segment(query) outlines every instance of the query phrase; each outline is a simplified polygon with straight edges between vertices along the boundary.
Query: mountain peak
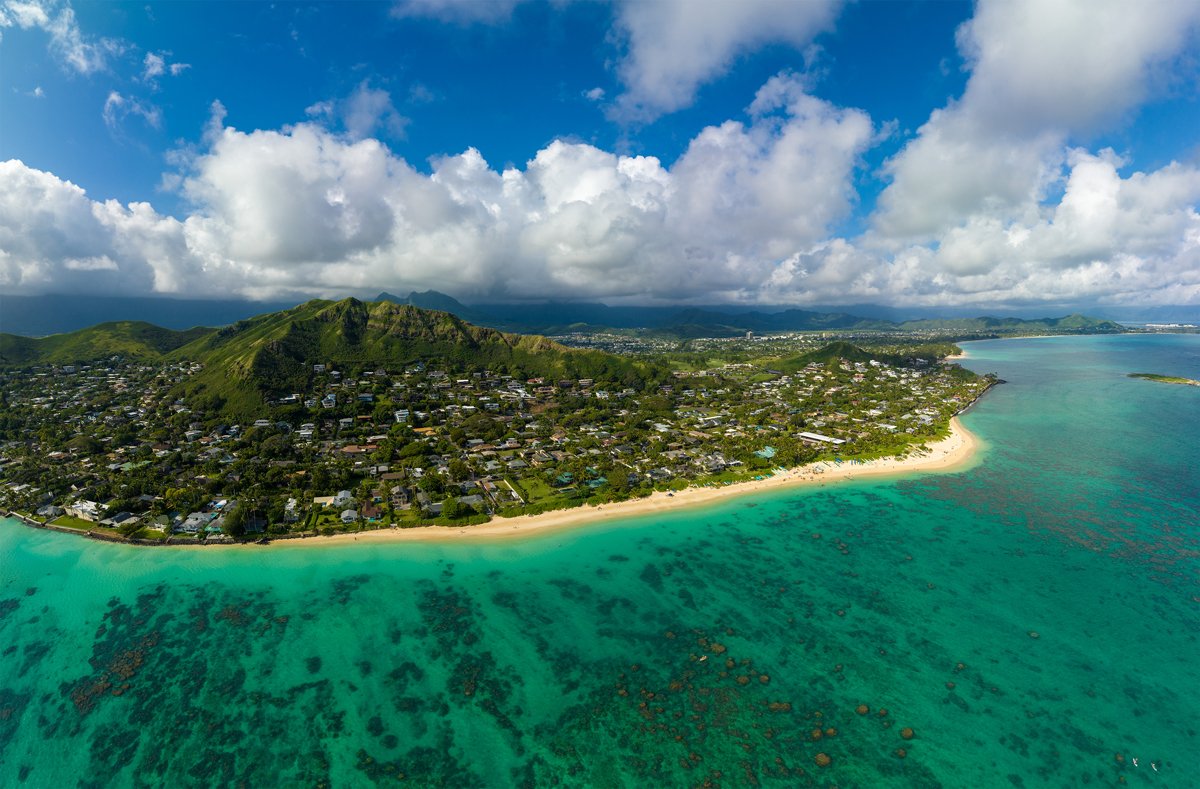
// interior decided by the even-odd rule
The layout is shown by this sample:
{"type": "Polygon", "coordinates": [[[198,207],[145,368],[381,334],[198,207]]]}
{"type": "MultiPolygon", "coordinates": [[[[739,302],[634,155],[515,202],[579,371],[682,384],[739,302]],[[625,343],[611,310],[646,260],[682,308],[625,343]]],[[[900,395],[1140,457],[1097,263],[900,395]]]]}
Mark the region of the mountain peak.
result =
{"type": "Polygon", "coordinates": [[[376,301],[385,301],[398,304],[405,304],[426,309],[450,313],[467,319],[473,311],[451,296],[434,290],[426,291],[412,291],[405,297],[397,296],[383,291],[376,297],[376,301]]]}

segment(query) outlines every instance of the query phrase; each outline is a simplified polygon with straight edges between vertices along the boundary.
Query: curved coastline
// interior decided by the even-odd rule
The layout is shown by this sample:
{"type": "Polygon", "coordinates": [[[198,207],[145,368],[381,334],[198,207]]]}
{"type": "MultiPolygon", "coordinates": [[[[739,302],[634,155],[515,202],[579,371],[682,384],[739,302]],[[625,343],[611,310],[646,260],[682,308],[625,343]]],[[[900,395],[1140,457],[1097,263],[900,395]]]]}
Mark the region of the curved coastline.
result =
{"type": "MultiPolygon", "coordinates": [[[[404,529],[385,529],[284,541],[280,544],[319,546],[337,543],[434,542],[461,542],[518,538],[583,527],[592,524],[705,506],[735,498],[769,491],[810,486],[819,486],[871,477],[902,476],[913,473],[943,473],[959,471],[969,467],[983,445],[980,439],[964,427],[958,417],[953,417],[947,437],[928,445],[928,452],[858,462],[844,461],[840,464],[824,461],[795,468],[768,478],[718,487],[696,486],[672,493],[656,492],[648,497],[620,502],[497,519],[484,524],[462,527],[427,526],[404,529]]],[[[240,545],[227,547],[260,547],[240,545]]]]}
{"type": "MultiPolygon", "coordinates": [[[[273,540],[266,544],[244,543],[205,545],[170,544],[155,547],[200,550],[226,549],[253,550],[271,546],[326,547],[339,544],[421,542],[427,543],[466,542],[486,542],[536,536],[601,523],[705,506],[735,498],[776,490],[833,484],[866,478],[961,471],[971,466],[983,444],[980,439],[963,426],[957,415],[950,420],[949,435],[929,445],[926,452],[911,451],[904,457],[889,457],[863,461],[823,461],[794,468],[767,478],[717,487],[695,486],[671,493],[656,492],[648,497],[594,506],[588,505],[538,514],[496,518],[486,523],[469,526],[425,526],[406,528],[389,528],[331,535],[273,540]]],[[[11,517],[36,528],[48,528],[65,533],[80,533],[32,523],[14,513],[11,517]]],[[[139,547],[147,546],[116,539],[102,541],[139,547]]]]}
{"type": "Polygon", "coordinates": [[[953,417],[947,437],[928,445],[928,452],[865,461],[821,462],[798,467],[765,479],[716,487],[696,486],[672,493],[657,492],[648,497],[594,506],[589,505],[537,514],[495,518],[487,523],[464,527],[432,526],[383,529],[272,541],[265,546],[252,543],[204,545],[172,545],[163,547],[196,550],[255,550],[277,546],[316,548],[339,545],[403,543],[458,543],[489,542],[547,535],[597,524],[695,508],[770,491],[806,487],[820,487],[864,478],[895,477],[918,473],[946,473],[960,471],[971,467],[984,443],[964,427],[958,417],[953,417]]]}

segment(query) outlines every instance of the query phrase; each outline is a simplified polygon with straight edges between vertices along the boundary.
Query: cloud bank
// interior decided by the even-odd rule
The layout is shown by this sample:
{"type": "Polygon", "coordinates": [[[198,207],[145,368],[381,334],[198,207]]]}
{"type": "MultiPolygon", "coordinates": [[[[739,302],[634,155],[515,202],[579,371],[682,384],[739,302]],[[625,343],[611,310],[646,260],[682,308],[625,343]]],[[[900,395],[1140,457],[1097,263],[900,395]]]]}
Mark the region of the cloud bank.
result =
{"type": "Polygon", "coordinates": [[[1109,149],[1092,153],[1070,141],[1088,138],[1134,110],[1171,79],[1188,44],[1195,43],[1200,5],[1162,2],[1133,5],[1116,0],[1088,2],[1029,0],[986,0],[958,33],[958,45],[972,71],[963,96],[934,112],[915,137],[884,168],[891,182],[879,199],[871,231],[859,243],[913,271],[913,278],[901,277],[896,286],[917,288],[929,299],[953,301],[970,292],[978,301],[1100,298],[1120,302],[1200,302],[1200,251],[1197,247],[1197,168],[1173,163],[1153,173],[1119,174],[1124,159],[1109,149]]]}
{"type": "Polygon", "coordinates": [[[796,79],[783,74],[763,86],[746,122],[732,121],[704,129],[670,170],[653,157],[620,156],[585,144],[554,141],[522,168],[493,169],[475,149],[434,160],[429,175],[419,172],[377,140],[333,131],[313,122],[282,130],[245,132],[225,126],[218,106],[203,151],[191,157],[178,184],[195,209],[183,219],[159,215],[148,205],[93,201],[76,186],[13,160],[0,166],[4,200],[0,207],[0,285],[17,292],[46,289],[124,292],[138,289],[223,295],[330,294],[407,287],[434,287],[465,295],[678,299],[739,290],[768,273],[774,261],[820,241],[855,206],[852,178],[859,156],[874,136],[870,119],[861,111],[840,109],[807,94],[796,79]]]}

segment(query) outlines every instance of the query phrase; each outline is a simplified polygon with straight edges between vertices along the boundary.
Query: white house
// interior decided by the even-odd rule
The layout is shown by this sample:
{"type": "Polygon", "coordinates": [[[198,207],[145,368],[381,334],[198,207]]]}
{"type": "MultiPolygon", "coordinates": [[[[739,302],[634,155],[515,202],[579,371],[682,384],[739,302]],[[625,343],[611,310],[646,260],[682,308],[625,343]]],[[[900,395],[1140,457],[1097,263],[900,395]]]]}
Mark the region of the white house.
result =
{"type": "Polygon", "coordinates": [[[78,518],[94,522],[100,519],[101,511],[101,507],[97,502],[88,500],[80,500],[71,504],[66,507],[66,513],[78,518]]]}

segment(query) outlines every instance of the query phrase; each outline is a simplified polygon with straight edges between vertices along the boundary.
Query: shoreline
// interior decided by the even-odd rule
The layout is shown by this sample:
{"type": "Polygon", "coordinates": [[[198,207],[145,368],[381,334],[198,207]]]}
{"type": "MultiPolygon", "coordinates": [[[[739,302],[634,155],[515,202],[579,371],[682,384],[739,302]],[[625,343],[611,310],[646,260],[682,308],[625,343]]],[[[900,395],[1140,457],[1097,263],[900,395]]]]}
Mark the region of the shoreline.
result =
{"type": "Polygon", "coordinates": [[[683,510],[774,490],[824,486],[858,479],[933,472],[948,473],[963,470],[975,459],[983,444],[979,438],[965,428],[957,416],[951,419],[949,436],[928,445],[929,451],[900,458],[894,456],[866,461],[823,461],[794,468],[761,480],[754,480],[717,487],[696,486],[672,493],[656,492],[648,497],[593,506],[589,505],[537,514],[494,519],[486,523],[463,527],[427,526],[402,529],[386,529],[282,541],[294,545],[323,545],[359,542],[462,542],[516,538],[585,527],[593,524],[683,510]]]}
{"type": "Polygon", "coordinates": [[[533,515],[494,518],[486,523],[470,526],[424,526],[405,528],[388,528],[349,533],[273,538],[265,545],[252,542],[204,544],[176,544],[125,540],[32,522],[14,512],[8,516],[33,527],[73,534],[86,538],[138,547],[180,548],[197,550],[230,549],[250,550],[273,546],[322,547],[360,543],[403,543],[488,542],[541,535],[613,521],[695,508],[767,491],[819,487],[865,478],[908,475],[914,473],[947,473],[963,470],[976,458],[982,442],[962,425],[959,416],[950,419],[948,436],[928,445],[928,451],[919,454],[913,449],[903,458],[893,456],[869,460],[821,461],[794,468],[765,478],[715,487],[700,485],[669,493],[660,491],[643,498],[597,505],[587,505],[533,515]]]}
{"type": "MultiPolygon", "coordinates": [[[[206,544],[157,544],[153,547],[200,550],[227,549],[251,550],[274,546],[323,547],[361,543],[468,543],[515,539],[583,528],[591,525],[690,509],[770,491],[825,486],[866,478],[900,476],[915,473],[947,473],[965,470],[976,457],[983,443],[960,423],[959,416],[950,419],[948,436],[928,445],[928,451],[918,454],[912,451],[902,458],[894,456],[865,461],[822,461],[794,468],[766,478],[717,487],[697,486],[674,492],[656,492],[647,497],[593,506],[589,505],[537,514],[494,518],[489,522],[472,526],[425,526],[406,528],[389,528],[349,533],[273,539],[265,545],[250,542],[206,544]]],[[[75,532],[80,536],[143,547],[151,546],[75,532]]]]}

